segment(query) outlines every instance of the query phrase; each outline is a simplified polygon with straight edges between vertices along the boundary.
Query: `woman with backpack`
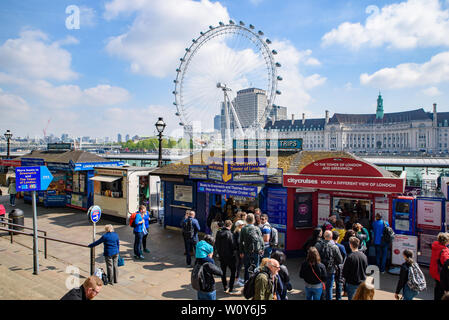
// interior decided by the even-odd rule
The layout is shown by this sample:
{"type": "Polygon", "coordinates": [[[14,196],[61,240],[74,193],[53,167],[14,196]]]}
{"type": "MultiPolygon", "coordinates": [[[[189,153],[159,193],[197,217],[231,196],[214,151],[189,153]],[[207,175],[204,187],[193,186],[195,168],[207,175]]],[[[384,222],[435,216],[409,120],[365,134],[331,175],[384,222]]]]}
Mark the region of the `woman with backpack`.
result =
{"type": "Polygon", "coordinates": [[[355,235],[360,241],[361,245],[359,249],[359,251],[365,253],[366,255],[367,247],[367,243],[369,243],[370,239],[369,234],[366,228],[364,228],[360,223],[356,223],[353,225],[353,229],[355,233],[355,235]]]}
{"type": "Polygon", "coordinates": [[[395,293],[395,297],[398,301],[400,299],[399,294],[402,290],[403,294],[403,300],[411,300],[419,294],[423,289],[422,284],[425,289],[425,279],[423,274],[419,267],[412,258],[414,253],[408,249],[403,250],[403,255],[405,262],[401,266],[399,281],[398,281],[395,293]],[[419,288],[420,284],[416,283],[417,281],[421,283],[421,288],[419,288]]]}
{"type": "Polygon", "coordinates": [[[327,273],[326,268],[321,262],[320,256],[317,249],[314,247],[310,247],[308,251],[306,259],[303,263],[301,267],[299,277],[305,280],[305,292],[307,300],[320,300],[322,294],[325,289],[325,283],[327,279],[327,273]]]}

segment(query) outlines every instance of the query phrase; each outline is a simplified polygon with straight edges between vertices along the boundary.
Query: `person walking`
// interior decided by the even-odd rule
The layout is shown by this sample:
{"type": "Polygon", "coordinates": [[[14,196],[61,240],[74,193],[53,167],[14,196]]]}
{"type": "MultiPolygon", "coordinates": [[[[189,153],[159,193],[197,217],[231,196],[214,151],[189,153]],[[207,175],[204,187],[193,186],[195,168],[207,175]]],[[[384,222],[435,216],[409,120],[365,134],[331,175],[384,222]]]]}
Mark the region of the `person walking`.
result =
{"type": "Polygon", "coordinates": [[[135,226],[133,232],[135,236],[134,245],[134,258],[142,260],[144,257],[142,251],[142,241],[144,233],[143,231],[144,225],[144,220],[142,215],[140,211],[136,213],[134,223],[135,226]]]}
{"type": "Polygon", "coordinates": [[[111,285],[118,282],[118,260],[120,244],[119,243],[119,237],[110,223],[104,227],[106,232],[100,239],[88,245],[91,248],[97,246],[102,243],[104,244],[104,251],[103,255],[105,259],[108,281],[111,285]]]}
{"type": "Polygon", "coordinates": [[[234,238],[231,229],[232,225],[232,221],[226,220],[223,227],[217,232],[215,240],[215,248],[218,255],[222,272],[222,282],[224,291],[226,292],[228,288],[227,286],[226,271],[228,267],[231,273],[230,277],[229,286],[229,293],[234,292],[234,286],[236,271],[236,264],[235,249],[234,238]]]}
{"type": "Polygon", "coordinates": [[[434,296],[434,300],[441,300],[444,292],[440,284],[440,274],[442,267],[449,258],[449,248],[447,247],[449,244],[449,233],[444,233],[440,232],[437,237],[437,241],[433,241],[431,248],[432,248],[431,255],[429,270],[430,275],[435,281],[434,296]]]}
{"type": "Polygon", "coordinates": [[[343,263],[343,258],[340,252],[340,250],[335,244],[332,239],[332,233],[329,229],[324,232],[324,241],[316,246],[321,258],[321,262],[325,265],[327,273],[326,288],[326,300],[332,300],[333,296],[333,285],[335,278],[336,268],[339,264],[343,263]]]}
{"type": "Polygon", "coordinates": [[[181,221],[182,232],[184,241],[186,256],[186,262],[187,266],[191,266],[191,252],[196,246],[198,242],[198,233],[200,230],[200,226],[198,221],[195,217],[195,211],[191,210],[187,210],[183,221],[181,221]]]}
{"type": "Polygon", "coordinates": [[[278,261],[274,259],[268,258],[263,258],[264,263],[261,264],[260,271],[255,279],[255,284],[254,295],[253,300],[278,300],[278,297],[276,295],[276,288],[278,284],[277,279],[277,275],[280,269],[280,265],[278,261]]]}
{"type": "Polygon", "coordinates": [[[72,289],[63,296],[60,300],[69,300],[82,301],[91,300],[97,296],[100,292],[102,288],[103,284],[102,280],[94,275],[89,276],[80,287],[72,289]]]}
{"type": "Polygon", "coordinates": [[[365,281],[361,282],[361,283],[358,287],[352,299],[353,300],[373,300],[374,298],[375,291],[375,287],[373,283],[374,279],[371,277],[367,277],[365,281]]]}
{"type": "Polygon", "coordinates": [[[147,237],[149,233],[149,225],[150,215],[148,211],[147,210],[146,206],[142,205],[139,206],[139,211],[144,221],[144,227],[142,231],[143,232],[142,241],[143,251],[147,253],[150,253],[150,250],[147,249],[147,237]]]}
{"type": "Polygon", "coordinates": [[[305,285],[305,292],[307,300],[320,300],[323,293],[323,289],[325,288],[325,283],[327,279],[327,273],[326,268],[321,262],[320,256],[317,249],[313,246],[308,249],[306,260],[302,263],[299,274],[300,278],[304,279],[305,285]]]}
{"type": "Polygon", "coordinates": [[[381,273],[385,273],[386,263],[389,245],[389,243],[385,242],[383,238],[383,234],[385,226],[389,226],[388,222],[384,221],[381,214],[377,213],[375,220],[372,224],[373,238],[373,243],[375,248],[376,260],[376,265],[378,266],[381,273]]]}
{"type": "Polygon", "coordinates": [[[268,215],[266,214],[261,214],[261,220],[259,227],[261,230],[262,235],[264,243],[264,249],[263,258],[269,258],[271,255],[272,249],[270,245],[271,227],[271,226],[268,221],[268,215]]]}
{"type": "Polygon", "coordinates": [[[335,267],[336,272],[335,273],[336,295],[336,300],[341,300],[343,288],[344,280],[342,273],[343,265],[347,255],[345,247],[341,244],[337,242],[340,236],[339,232],[335,230],[335,231],[332,232],[333,238],[333,240],[335,244],[339,249],[342,256],[342,262],[335,267]]]}
{"type": "Polygon", "coordinates": [[[246,219],[247,225],[243,227],[240,233],[240,237],[239,248],[240,256],[243,260],[244,264],[244,277],[245,283],[249,278],[249,270],[251,266],[253,272],[260,264],[260,257],[263,253],[264,247],[264,243],[260,229],[254,225],[255,219],[253,214],[248,214],[246,219]]]}
{"type": "Polygon", "coordinates": [[[237,281],[236,285],[240,287],[244,285],[244,280],[240,278],[240,272],[244,263],[243,264],[243,259],[240,255],[239,249],[240,239],[240,234],[242,229],[246,224],[246,220],[245,222],[238,220],[235,224],[235,228],[233,234],[234,250],[234,254],[236,258],[236,272],[235,279],[237,279],[237,281]]]}
{"type": "Polygon", "coordinates": [[[352,253],[348,255],[344,263],[343,268],[343,276],[345,279],[346,291],[348,296],[348,300],[352,300],[353,297],[358,287],[366,278],[366,270],[368,263],[366,255],[357,250],[359,249],[360,241],[357,237],[352,237],[349,239],[350,247],[352,253]]]}
{"type": "Polygon", "coordinates": [[[195,253],[195,258],[196,258],[194,267],[192,271],[192,285],[197,292],[197,300],[216,300],[216,292],[214,275],[222,276],[223,274],[220,268],[216,266],[214,260],[212,259],[213,253],[214,240],[211,235],[206,235],[205,238],[197,243],[195,253]]]}
{"type": "Polygon", "coordinates": [[[10,196],[10,204],[13,208],[15,206],[16,194],[17,194],[16,187],[16,179],[11,177],[9,179],[8,192],[10,196]]]}
{"type": "Polygon", "coordinates": [[[280,269],[278,273],[278,275],[280,280],[279,282],[283,285],[278,285],[277,288],[277,297],[281,300],[288,300],[287,293],[287,292],[292,290],[292,286],[290,281],[289,272],[287,266],[285,265],[286,259],[286,255],[281,251],[277,250],[272,252],[271,257],[271,258],[276,260],[278,261],[280,265],[280,269]]]}
{"type": "Polygon", "coordinates": [[[413,252],[408,249],[403,250],[403,255],[405,262],[401,266],[399,279],[396,288],[395,295],[395,299],[400,300],[399,294],[402,290],[403,294],[403,300],[411,300],[419,294],[420,290],[416,290],[414,286],[415,277],[419,280],[424,281],[425,286],[425,280],[424,276],[417,263],[414,262],[413,257],[413,252]],[[417,276],[412,277],[414,273],[417,276]],[[412,285],[412,287],[409,286],[412,285]]]}

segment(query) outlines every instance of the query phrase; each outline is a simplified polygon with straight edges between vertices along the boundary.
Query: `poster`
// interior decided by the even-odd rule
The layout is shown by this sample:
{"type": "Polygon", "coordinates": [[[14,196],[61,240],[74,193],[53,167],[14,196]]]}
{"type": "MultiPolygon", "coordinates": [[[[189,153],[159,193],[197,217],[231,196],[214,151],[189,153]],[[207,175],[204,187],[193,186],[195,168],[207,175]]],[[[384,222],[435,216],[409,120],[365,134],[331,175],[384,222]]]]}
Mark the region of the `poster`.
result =
{"type": "Polygon", "coordinates": [[[328,220],[330,212],[330,205],[319,204],[318,207],[318,226],[321,226],[328,220]]]}
{"type": "Polygon", "coordinates": [[[324,193],[319,193],[318,196],[318,204],[329,205],[330,205],[330,194],[324,193]]]}
{"type": "Polygon", "coordinates": [[[387,197],[376,197],[375,200],[375,205],[376,209],[384,209],[388,210],[389,208],[389,198],[387,197]]]}
{"type": "Polygon", "coordinates": [[[269,217],[270,224],[275,224],[278,226],[274,226],[278,229],[286,230],[287,220],[287,190],[283,188],[284,189],[273,188],[269,188],[267,194],[267,213],[269,217]]]}
{"type": "Polygon", "coordinates": [[[416,236],[402,235],[397,234],[395,237],[392,244],[392,265],[400,265],[405,261],[403,257],[403,252],[406,248],[413,252],[413,257],[414,261],[417,261],[418,243],[418,239],[416,236]]]}
{"type": "Polygon", "coordinates": [[[423,264],[430,265],[430,262],[432,250],[432,243],[437,240],[437,236],[438,232],[436,231],[435,230],[432,234],[432,232],[433,231],[423,232],[418,233],[419,239],[419,254],[417,260],[418,263],[423,264]]]}
{"type": "Polygon", "coordinates": [[[313,228],[312,219],[312,193],[298,193],[295,194],[294,217],[294,228],[313,228]]]}
{"type": "Polygon", "coordinates": [[[424,229],[435,230],[440,230],[442,222],[442,201],[437,201],[418,199],[417,202],[417,224],[418,228],[424,229]]]}
{"type": "Polygon", "coordinates": [[[182,185],[174,185],[174,200],[176,201],[183,202],[187,202],[192,203],[192,186],[182,185]]]}

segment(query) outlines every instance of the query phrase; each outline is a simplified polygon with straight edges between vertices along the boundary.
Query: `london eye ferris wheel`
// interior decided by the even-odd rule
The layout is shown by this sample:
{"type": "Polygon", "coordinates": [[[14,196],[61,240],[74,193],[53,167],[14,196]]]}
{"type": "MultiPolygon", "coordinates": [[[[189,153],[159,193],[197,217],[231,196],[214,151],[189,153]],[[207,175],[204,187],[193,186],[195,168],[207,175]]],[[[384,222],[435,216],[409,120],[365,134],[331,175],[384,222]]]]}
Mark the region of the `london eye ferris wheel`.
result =
{"type": "Polygon", "coordinates": [[[209,30],[200,33],[199,37],[193,39],[191,45],[185,49],[185,54],[180,60],[179,66],[176,70],[175,88],[173,92],[175,98],[176,114],[179,118],[181,126],[192,128],[195,124],[199,125],[204,132],[213,131],[214,125],[214,117],[219,114],[223,118],[221,122],[228,131],[243,135],[245,129],[251,128],[257,130],[264,127],[274,105],[276,95],[282,94],[277,88],[277,82],[283,79],[277,74],[277,69],[282,66],[273,57],[278,53],[269,47],[271,41],[265,37],[262,31],[255,31],[253,24],[246,27],[244,22],[235,23],[231,20],[228,24],[220,22],[218,26],[209,26],[209,30]],[[263,111],[256,114],[251,124],[242,125],[238,115],[235,99],[238,91],[249,88],[255,88],[263,90],[266,96],[266,104],[263,111]],[[234,123],[231,131],[231,118],[234,123]]]}

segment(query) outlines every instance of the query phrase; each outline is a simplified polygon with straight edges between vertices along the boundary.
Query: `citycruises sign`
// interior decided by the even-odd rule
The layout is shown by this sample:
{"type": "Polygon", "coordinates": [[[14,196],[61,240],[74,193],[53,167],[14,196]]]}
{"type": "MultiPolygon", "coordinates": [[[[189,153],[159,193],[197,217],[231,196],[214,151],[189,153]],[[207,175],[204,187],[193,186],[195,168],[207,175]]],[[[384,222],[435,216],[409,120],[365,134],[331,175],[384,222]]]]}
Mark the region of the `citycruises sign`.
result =
{"type": "Polygon", "coordinates": [[[283,175],[283,187],[302,188],[310,188],[317,189],[338,190],[352,191],[365,192],[388,193],[403,193],[405,188],[405,179],[395,178],[382,178],[360,177],[334,176],[328,176],[306,175],[302,174],[298,175],[283,175]]]}

